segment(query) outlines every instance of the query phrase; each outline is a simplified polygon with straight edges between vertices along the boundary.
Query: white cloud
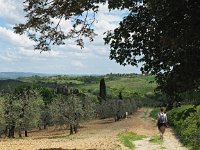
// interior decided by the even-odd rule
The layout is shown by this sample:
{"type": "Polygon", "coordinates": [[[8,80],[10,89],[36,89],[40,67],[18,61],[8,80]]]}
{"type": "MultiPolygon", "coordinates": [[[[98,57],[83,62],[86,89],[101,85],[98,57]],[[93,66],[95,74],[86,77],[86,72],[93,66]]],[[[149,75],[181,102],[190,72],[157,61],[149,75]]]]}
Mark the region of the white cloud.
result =
{"type": "MultiPolygon", "coordinates": [[[[92,57],[95,55],[103,57],[109,58],[109,45],[105,46],[103,38],[103,37],[107,36],[103,34],[103,33],[109,30],[111,30],[115,29],[118,25],[118,24],[123,18],[120,14],[125,12],[127,11],[116,11],[116,10],[109,12],[108,8],[107,7],[108,5],[106,4],[104,5],[100,5],[99,13],[97,13],[96,18],[97,22],[95,22],[93,28],[94,26],[95,32],[99,35],[97,36],[96,36],[93,42],[91,42],[86,38],[84,38],[84,48],[82,49],[81,50],[79,45],[78,47],[74,41],[76,39],[70,39],[66,41],[66,45],[61,46],[57,49],[61,49],[64,51],[68,51],[69,53],[66,52],[65,54],[69,54],[70,56],[74,55],[75,56],[87,58],[88,57],[92,57]],[[87,53],[85,54],[82,53],[87,53]]],[[[71,23],[68,21],[66,21],[62,20],[61,23],[66,23],[66,25],[62,25],[62,27],[64,30],[65,31],[69,31],[70,28],[71,30],[71,23]]]]}
{"type": "Polygon", "coordinates": [[[15,62],[19,60],[21,58],[19,57],[21,56],[17,55],[17,51],[9,49],[0,53],[0,58],[2,61],[11,62],[15,62]]]}
{"type": "Polygon", "coordinates": [[[33,49],[29,50],[25,49],[24,47],[20,47],[18,53],[19,51],[19,55],[27,57],[38,57],[43,58],[41,57],[46,58],[57,57],[55,58],[60,57],[64,56],[63,55],[62,51],[57,51],[53,50],[46,52],[41,52],[38,50],[31,50],[33,49]]]}
{"type": "Polygon", "coordinates": [[[20,35],[15,33],[11,30],[4,27],[0,27],[0,40],[4,41],[8,43],[10,43],[10,45],[20,47],[24,47],[28,48],[29,47],[33,47],[34,43],[33,41],[29,39],[26,35],[20,35]]]}
{"type": "Polygon", "coordinates": [[[109,59],[109,46],[104,44],[104,40],[102,39],[107,35],[104,35],[105,32],[109,30],[112,30],[118,27],[118,23],[123,19],[123,16],[119,15],[122,13],[126,13],[126,10],[122,11],[115,10],[110,12],[107,7],[108,7],[108,4],[104,4],[106,5],[100,5],[99,10],[100,10],[98,14],[97,12],[96,18],[97,22],[94,23],[94,27],[95,31],[98,35],[99,36],[96,36],[93,42],[91,42],[87,39],[84,39],[84,49],[88,49],[88,54],[89,52],[91,57],[96,56],[104,57],[108,59],[109,59]]]}
{"type": "Polygon", "coordinates": [[[52,19],[52,20],[55,24],[56,25],[59,23],[59,24],[61,28],[64,32],[66,35],[70,30],[71,28],[72,30],[72,25],[70,20],[67,20],[63,19],[65,18],[61,19],[61,22],[59,19],[55,18],[52,19]],[[60,23],[58,22],[60,21],[60,23]]]}
{"type": "Polygon", "coordinates": [[[0,58],[1,62],[4,61],[9,62],[13,62],[14,60],[12,58],[2,55],[0,55],[0,58]]]}
{"type": "Polygon", "coordinates": [[[77,60],[72,60],[71,63],[72,66],[80,68],[86,68],[86,67],[81,61],[77,60]]]}
{"type": "Polygon", "coordinates": [[[0,0],[0,18],[2,18],[6,20],[8,24],[9,23],[14,24],[24,21],[23,4],[23,0],[0,0]]]}
{"type": "Polygon", "coordinates": [[[4,62],[12,62],[21,61],[21,62],[25,60],[30,61],[40,61],[44,60],[47,61],[51,59],[55,59],[66,58],[66,57],[62,51],[58,51],[52,50],[48,52],[44,52],[40,53],[41,52],[37,50],[27,49],[23,48],[25,47],[19,47],[11,49],[11,48],[4,50],[1,52],[0,53],[0,59],[4,62]]]}

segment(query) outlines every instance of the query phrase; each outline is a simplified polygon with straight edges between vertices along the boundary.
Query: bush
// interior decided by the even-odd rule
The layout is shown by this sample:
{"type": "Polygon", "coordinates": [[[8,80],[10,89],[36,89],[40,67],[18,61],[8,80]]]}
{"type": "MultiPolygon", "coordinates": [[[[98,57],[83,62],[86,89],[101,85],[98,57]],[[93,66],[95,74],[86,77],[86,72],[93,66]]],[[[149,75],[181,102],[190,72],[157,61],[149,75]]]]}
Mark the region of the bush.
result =
{"type": "Polygon", "coordinates": [[[173,125],[183,144],[191,147],[192,149],[197,150],[199,149],[200,145],[200,105],[196,107],[197,106],[190,105],[186,105],[188,106],[183,106],[178,108],[172,109],[168,114],[168,119],[170,124],[173,125]]]}

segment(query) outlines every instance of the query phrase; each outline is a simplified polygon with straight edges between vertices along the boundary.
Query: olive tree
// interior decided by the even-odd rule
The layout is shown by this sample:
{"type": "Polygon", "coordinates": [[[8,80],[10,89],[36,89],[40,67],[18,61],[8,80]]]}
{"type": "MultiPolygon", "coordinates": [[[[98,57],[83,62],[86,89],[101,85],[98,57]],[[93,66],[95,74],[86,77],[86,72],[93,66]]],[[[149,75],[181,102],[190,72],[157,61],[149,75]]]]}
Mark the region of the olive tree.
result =
{"type": "Polygon", "coordinates": [[[6,93],[4,94],[3,109],[3,117],[5,121],[6,128],[5,131],[7,131],[7,136],[10,138],[14,138],[14,134],[17,128],[19,135],[20,138],[21,136],[21,131],[25,131],[25,136],[29,136],[27,134],[28,129],[37,126],[40,118],[40,109],[43,104],[42,98],[40,97],[38,92],[36,90],[29,86],[21,86],[17,88],[16,88],[14,92],[12,93],[6,93]]]}
{"type": "Polygon", "coordinates": [[[55,122],[62,123],[69,125],[70,129],[70,134],[77,133],[80,121],[87,119],[88,119],[93,116],[94,116],[94,104],[92,100],[87,96],[83,94],[79,95],[71,94],[67,96],[66,95],[58,94],[56,99],[52,102],[52,106],[51,109],[52,115],[55,120],[55,122]]]}

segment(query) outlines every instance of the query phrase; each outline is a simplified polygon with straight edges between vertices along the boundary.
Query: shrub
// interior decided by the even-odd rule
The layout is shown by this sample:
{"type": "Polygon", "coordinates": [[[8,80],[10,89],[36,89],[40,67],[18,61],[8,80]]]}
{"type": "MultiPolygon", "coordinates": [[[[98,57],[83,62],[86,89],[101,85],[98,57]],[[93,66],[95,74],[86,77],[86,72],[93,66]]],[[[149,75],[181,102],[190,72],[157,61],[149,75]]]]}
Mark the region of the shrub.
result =
{"type": "Polygon", "coordinates": [[[200,105],[196,107],[197,106],[190,105],[186,105],[188,106],[183,106],[178,108],[172,109],[168,114],[168,119],[170,124],[174,126],[176,131],[180,138],[180,139],[184,145],[190,146],[192,149],[197,150],[199,149],[200,145],[200,105]]]}

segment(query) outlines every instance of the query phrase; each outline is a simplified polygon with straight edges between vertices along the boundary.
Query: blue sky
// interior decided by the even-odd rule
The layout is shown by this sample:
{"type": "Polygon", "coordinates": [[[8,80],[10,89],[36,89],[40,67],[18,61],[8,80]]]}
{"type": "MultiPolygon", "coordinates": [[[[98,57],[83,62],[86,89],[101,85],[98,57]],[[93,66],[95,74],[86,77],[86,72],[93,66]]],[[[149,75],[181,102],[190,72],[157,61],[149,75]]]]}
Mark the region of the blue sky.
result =
{"type": "MultiPolygon", "coordinates": [[[[97,16],[98,22],[94,24],[96,32],[98,35],[93,42],[85,41],[85,49],[80,49],[73,40],[67,41],[66,45],[53,47],[52,50],[53,51],[40,53],[40,51],[33,50],[34,42],[30,40],[24,35],[18,35],[14,33],[12,27],[16,24],[21,23],[25,21],[22,4],[23,0],[0,0],[0,62],[0,72],[29,72],[63,74],[96,74],[119,73],[140,73],[139,68],[134,67],[130,66],[121,66],[114,61],[109,59],[109,46],[104,44],[103,37],[104,37],[103,33],[108,30],[111,30],[117,27],[120,20],[122,20],[122,14],[125,12],[113,11],[110,14],[105,5],[100,7],[100,11],[97,16]]],[[[67,31],[71,26],[71,22],[63,20],[61,23],[62,27],[67,31]]]]}

